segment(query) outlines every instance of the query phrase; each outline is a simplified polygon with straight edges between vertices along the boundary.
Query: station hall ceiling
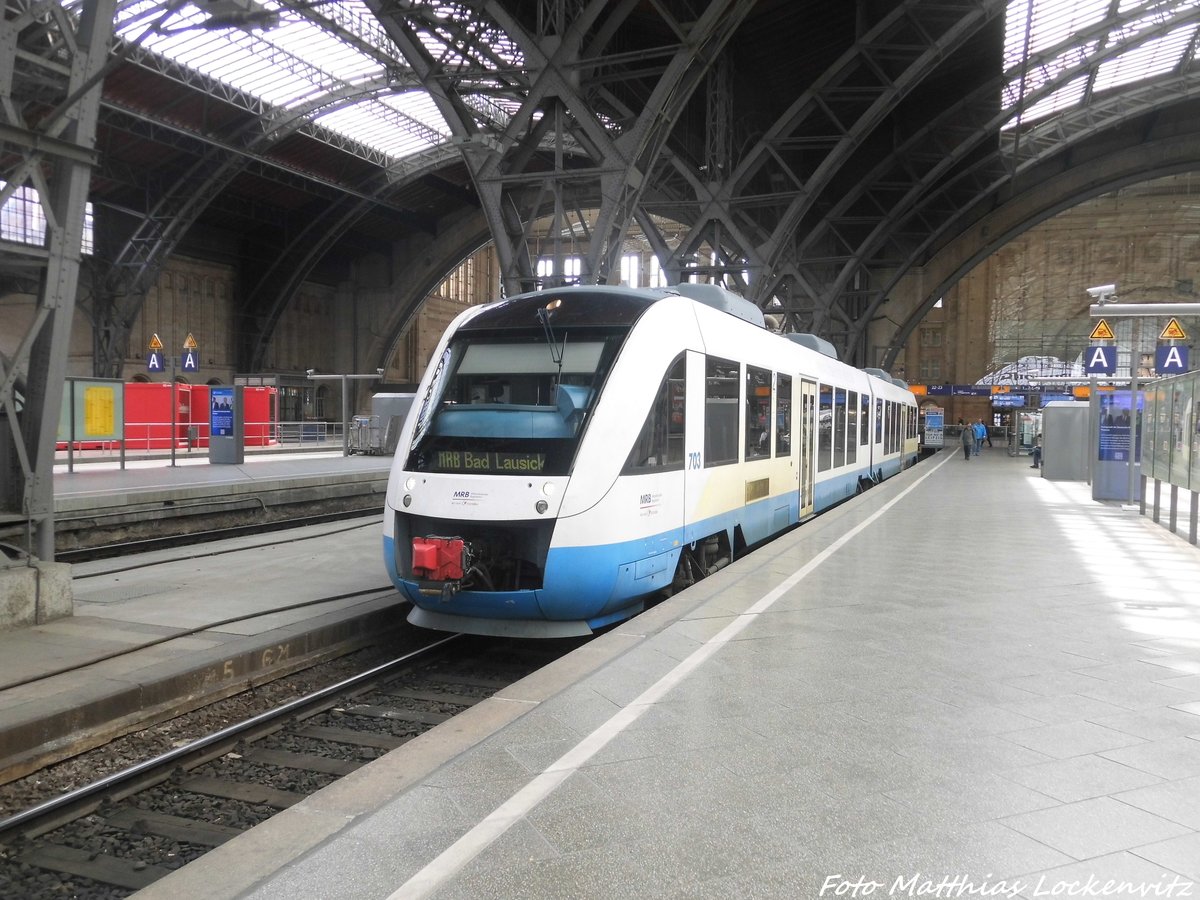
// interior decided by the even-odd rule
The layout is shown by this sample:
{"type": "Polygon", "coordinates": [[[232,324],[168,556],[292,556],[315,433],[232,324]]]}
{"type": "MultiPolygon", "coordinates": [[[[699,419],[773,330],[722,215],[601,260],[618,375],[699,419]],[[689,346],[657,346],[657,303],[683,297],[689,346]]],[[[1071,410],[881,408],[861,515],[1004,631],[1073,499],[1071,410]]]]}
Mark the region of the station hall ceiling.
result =
{"type": "MultiPolygon", "coordinates": [[[[255,371],[280,315],[305,279],[338,283],[356,259],[412,246],[435,258],[406,282],[397,323],[414,313],[428,290],[472,248],[494,240],[507,293],[541,286],[528,248],[582,226],[583,280],[609,280],[631,228],[643,233],[671,278],[715,277],[779,313],[792,329],[830,338],[847,359],[862,354],[866,325],[905,274],[953,252],[928,289],[929,304],[983,252],[1056,211],[1122,184],[1197,167],[1196,40],[1200,0],[548,0],[284,0],[115,3],[113,45],[103,75],[90,189],[93,243],[81,305],[97,332],[97,375],[117,371],[139,306],[169,258],[178,253],[226,261],[242,272],[239,369],[255,371]],[[670,240],[655,223],[680,222],[670,240]],[[1113,162],[1134,152],[1141,164],[1113,162]]],[[[17,181],[41,122],[69,102],[57,58],[86,3],[5,0],[5,40],[16,48],[0,149],[1,201],[36,183],[17,181]]],[[[1,232],[0,288],[28,287],[32,267],[20,240],[1,232]]],[[[920,318],[918,309],[896,336],[897,345],[920,318]]]]}

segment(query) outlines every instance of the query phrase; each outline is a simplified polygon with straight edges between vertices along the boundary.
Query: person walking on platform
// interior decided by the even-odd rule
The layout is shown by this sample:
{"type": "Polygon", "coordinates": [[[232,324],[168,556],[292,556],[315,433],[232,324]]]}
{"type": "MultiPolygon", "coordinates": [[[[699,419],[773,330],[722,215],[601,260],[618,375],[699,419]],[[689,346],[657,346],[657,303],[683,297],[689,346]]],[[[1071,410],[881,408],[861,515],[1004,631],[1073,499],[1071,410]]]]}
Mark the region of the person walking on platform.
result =
{"type": "Polygon", "coordinates": [[[976,442],[973,426],[968,424],[961,427],[960,438],[962,444],[964,455],[964,460],[969,461],[976,442]]]}
{"type": "Polygon", "coordinates": [[[974,455],[979,457],[986,434],[986,428],[983,424],[982,419],[978,419],[972,426],[974,438],[974,455]]]}

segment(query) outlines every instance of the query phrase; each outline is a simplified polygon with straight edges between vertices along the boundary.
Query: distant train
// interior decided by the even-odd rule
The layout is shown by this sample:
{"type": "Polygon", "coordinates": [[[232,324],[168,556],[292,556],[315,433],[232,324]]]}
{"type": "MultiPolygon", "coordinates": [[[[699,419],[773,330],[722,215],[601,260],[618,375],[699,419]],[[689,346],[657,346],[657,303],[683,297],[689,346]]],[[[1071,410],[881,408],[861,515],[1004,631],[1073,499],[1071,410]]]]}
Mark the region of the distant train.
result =
{"type": "Polygon", "coordinates": [[[738,554],[912,464],[918,456],[917,411],[913,394],[878,370],[861,371],[837,361],[827,343],[808,335],[778,335],[766,329],[760,308],[716,286],[686,284],[661,290],[579,285],[527,294],[462,312],[442,337],[400,437],[387,492],[383,540],[385,562],[393,583],[414,604],[408,621],[432,629],[528,637],[576,636],[638,614],[649,595],[687,586],[724,566],[738,554]]]}

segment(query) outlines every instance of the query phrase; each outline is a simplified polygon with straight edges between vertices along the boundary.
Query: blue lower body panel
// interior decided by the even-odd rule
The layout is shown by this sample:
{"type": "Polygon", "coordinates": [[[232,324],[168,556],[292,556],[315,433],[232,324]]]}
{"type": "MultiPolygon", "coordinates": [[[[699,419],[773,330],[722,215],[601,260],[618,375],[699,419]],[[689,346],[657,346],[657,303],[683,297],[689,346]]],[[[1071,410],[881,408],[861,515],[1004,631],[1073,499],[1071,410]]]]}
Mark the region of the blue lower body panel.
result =
{"type": "MultiPolygon", "coordinates": [[[[437,595],[421,593],[416,582],[400,577],[393,538],[383,537],[383,552],[389,576],[399,592],[427,615],[409,619],[429,627],[447,627],[447,622],[507,622],[519,629],[539,622],[571,623],[596,629],[641,612],[645,597],[671,586],[683,545],[725,531],[733,548],[734,529],[740,526],[745,542],[752,545],[797,523],[800,500],[796,492],[766,498],[730,512],[641,539],[608,544],[550,549],[545,563],[542,588],[513,591],[462,591],[437,595]]],[[[817,486],[817,508],[842,500],[847,484],[852,495],[857,484],[857,475],[847,475],[817,486]],[[822,498],[821,490],[835,484],[839,493],[836,499],[822,498]]],[[[482,633],[519,633],[512,628],[499,627],[482,633]]]]}
{"type": "Polygon", "coordinates": [[[643,609],[641,598],[669,585],[674,575],[679,549],[631,559],[633,555],[643,550],[644,540],[619,544],[553,549],[548,553],[542,589],[514,591],[462,591],[442,596],[421,593],[416,582],[403,579],[398,573],[393,540],[384,536],[384,556],[389,576],[399,592],[416,606],[438,614],[473,619],[582,622],[592,629],[632,616],[643,609]]]}

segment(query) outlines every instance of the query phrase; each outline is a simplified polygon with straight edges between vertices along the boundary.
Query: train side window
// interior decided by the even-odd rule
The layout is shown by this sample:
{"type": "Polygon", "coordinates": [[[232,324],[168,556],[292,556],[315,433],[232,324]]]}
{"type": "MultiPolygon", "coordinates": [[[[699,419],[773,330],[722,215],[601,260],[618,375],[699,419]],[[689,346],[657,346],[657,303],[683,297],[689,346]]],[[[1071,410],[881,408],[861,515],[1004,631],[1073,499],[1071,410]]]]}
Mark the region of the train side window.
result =
{"type": "Polygon", "coordinates": [[[834,407],[833,442],[833,468],[844,466],[846,459],[845,446],[846,436],[847,416],[846,409],[847,393],[845,389],[839,388],[835,390],[834,407]]]}
{"type": "Polygon", "coordinates": [[[775,425],[776,429],[775,448],[775,456],[786,456],[790,454],[792,387],[792,380],[790,376],[779,374],[777,378],[775,425]]]}
{"type": "Polygon", "coordinates": [[[849,391],[847,395],[846,411],[847,419],[846,454],[846,464],[855,464],[857,459],[859,394],[854,391],[849,391]]]}
{"type": "Polygon", "coordinates": [[[745,397],[746,417],[744,427],[745,458],[748,460],[769,457],[771,452],[771,371],[747,365],[745,381],[746,390],[745,397]]]}
{"type": "Polygon", "coordinates": [[[672,363],[655,396],[650,410],[622,472],[629,473],[682,469],[684,460],[686,358],[681,353],[672,363]]]}
{"type": "Polygon", "coordinates": [[[883,400],[876,398],[875,419],[875,434],[874,443],[879,444],[883,443],[883,400]]]}
{"type": "Polygon", "coordinates": [[[818,449],[817,453],[818,471],[825,471],[829,469],[831,464],[833,441],[833,388],[827,385],[821,385],[820,389],[818,419],[818,449]]]}
{"type": "Polygon", "coordinates": [[[860,444],[865,446],[869,443],[870,423],[870,410],[871,402],[869,396],[865,393],[861,396],[860,415],[860,444]]]}
{"type": "Polygon", "coordinates": [[[705,444],[704,459],[705,467],[738,462],[738,423],[740,384],[740,364],[735,362],[710,356],[706,362],[704,440],[705,444]]]}

